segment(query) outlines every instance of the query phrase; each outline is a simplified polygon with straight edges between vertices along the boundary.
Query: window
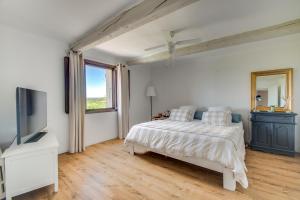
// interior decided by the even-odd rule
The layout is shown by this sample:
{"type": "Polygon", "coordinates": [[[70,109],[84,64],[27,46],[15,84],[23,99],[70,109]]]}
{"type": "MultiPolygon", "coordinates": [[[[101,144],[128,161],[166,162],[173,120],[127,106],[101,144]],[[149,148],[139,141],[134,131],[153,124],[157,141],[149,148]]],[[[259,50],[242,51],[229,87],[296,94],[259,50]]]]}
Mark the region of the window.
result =
{"type": "Polygon", "coordinates": [[[114,111],[116,108],[116,71],[114,66],[109,65],[89,60],[85,60],[85,69],[86,91],[86,112],[89,113],[101,112],[114,111]]]}

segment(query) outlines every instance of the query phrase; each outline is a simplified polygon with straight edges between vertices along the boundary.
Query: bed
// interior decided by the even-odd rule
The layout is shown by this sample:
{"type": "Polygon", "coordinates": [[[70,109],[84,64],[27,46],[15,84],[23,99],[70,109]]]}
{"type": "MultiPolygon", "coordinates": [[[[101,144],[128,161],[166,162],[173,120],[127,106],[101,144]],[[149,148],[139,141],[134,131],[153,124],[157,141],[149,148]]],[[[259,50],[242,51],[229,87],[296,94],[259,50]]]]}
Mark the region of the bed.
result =
{"type": "Polygon", "coordinates": [[[223,174],[223,187],[228,190],[235,191],[236,187],[236,182],[240,183],[242,187],[247,188],[248,184],[246,173],[247,170],[244,161],[245,157],[244,132],[242,122],[237,123],[233,123],[229,126],[214,126],[208,125],[199,120],[195,120],[188,122],[172,121],[167,119],[165,120],[158,120],[134,125],[130,130],[124,142],[125,145],[132,156],[135,153],[145,153],[150,151],[190,163],[219,172],[223,174]]]}

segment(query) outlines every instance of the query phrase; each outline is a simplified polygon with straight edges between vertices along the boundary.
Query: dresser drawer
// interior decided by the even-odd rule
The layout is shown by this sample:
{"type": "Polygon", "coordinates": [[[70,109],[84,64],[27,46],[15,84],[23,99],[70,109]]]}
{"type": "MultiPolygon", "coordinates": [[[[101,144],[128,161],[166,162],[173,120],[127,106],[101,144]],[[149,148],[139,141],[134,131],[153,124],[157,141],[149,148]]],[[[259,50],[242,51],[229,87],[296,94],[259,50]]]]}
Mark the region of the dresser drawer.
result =
{"type": "Polygon", "coordinates": [[[255,115],[257,116],[253,117],[253,121],[266,122],[284,123],[294,123],[294,117],[290,116],[285,116],[273,115],[267,116],[269,115],[255,115]]]}

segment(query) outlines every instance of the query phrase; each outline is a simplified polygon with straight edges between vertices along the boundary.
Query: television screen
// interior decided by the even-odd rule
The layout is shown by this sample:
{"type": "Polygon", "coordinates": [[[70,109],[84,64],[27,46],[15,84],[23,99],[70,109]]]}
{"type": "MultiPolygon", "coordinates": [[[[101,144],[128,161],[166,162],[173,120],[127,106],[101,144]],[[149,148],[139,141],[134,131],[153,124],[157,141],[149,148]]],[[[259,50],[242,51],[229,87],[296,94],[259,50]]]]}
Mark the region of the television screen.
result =
{"type": "Polygon", "coordinates": [[[44,92],[28,89],[18,87],[16,90],[16,99],[17,121],[17,144],[21,144],[23,141],[21,139],[28,135],[33,135],[43,130],[47,125],[47,96],[46,92],[44,92]]]}

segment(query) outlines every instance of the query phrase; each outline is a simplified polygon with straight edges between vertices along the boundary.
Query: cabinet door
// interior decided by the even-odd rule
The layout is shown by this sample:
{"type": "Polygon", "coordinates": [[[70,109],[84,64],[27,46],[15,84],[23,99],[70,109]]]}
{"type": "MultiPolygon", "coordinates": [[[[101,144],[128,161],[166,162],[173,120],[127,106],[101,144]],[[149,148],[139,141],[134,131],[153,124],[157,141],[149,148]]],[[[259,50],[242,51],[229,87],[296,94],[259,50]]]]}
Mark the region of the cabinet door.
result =
{"type": "Polygon", "coordinates": [[[289,150],[294,150],[294,138],[293,129],[293,125],[285,124],[274,124],[274,128],[272,146],[273,148],[289,150]]]}
{"type": "Polygon", "coordinates": [[[252,143],[255,145],[266,147],[270,147],[272,143],[271,140],[272,142],[271,136],[272,138],[272,130],[273,126],[271,123],[255,122],[253,124],[252,139],[252,143]]]}

